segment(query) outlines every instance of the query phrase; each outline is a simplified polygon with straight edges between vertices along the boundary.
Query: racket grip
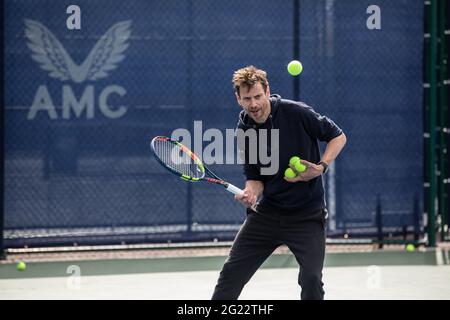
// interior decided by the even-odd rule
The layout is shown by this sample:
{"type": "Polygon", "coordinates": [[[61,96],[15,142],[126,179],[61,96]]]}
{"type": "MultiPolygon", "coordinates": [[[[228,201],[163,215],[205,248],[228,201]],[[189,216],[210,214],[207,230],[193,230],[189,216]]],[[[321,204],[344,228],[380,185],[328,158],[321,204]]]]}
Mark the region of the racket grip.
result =
{"type": "MultiPolygon", "coordinates": [[[[242,194],[243,192],[243,190],[231,184],[228,184],[228,188],[227,186],[226,190],[234,194],[242,194]]],[[[250,209],[251,209],[256,212],[257,212],[257,210],[258,202],[257,202],[251,206],[250,209]]]]}
{"type": "Polygon", "coordinates": [[[231,184],[228,184],[227,188],[226,186],[226,190],[236,195],[239,195],[243,193],[243,190],[231,184]]]}

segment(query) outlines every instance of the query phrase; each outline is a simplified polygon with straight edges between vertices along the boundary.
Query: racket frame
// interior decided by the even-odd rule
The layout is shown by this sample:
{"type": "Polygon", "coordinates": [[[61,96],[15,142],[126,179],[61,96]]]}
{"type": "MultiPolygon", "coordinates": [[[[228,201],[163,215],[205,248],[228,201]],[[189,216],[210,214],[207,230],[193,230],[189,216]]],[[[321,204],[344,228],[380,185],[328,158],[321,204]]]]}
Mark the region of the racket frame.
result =
{"type": "Polygon", "coordinates": [[[152,139],[151,144],[151,149],[157,161],[164,167],[172,173],[184,180],[193,182],[204,181],[216,184],[221,185],[226,188],[226,190],[234,194],[242,194],[243,190],[224,180],[219,177],[204,165],[195,153],[178,141],[164,136],[157,136],[152,139]],[[176,145],[192,159],[198,166],[203,173],[203,177],[191,177],[180,173],[169,166],[165,162],[160,159],[155,150],[155,142],[158,140],[167,141],[171,143],[176,145]]]}

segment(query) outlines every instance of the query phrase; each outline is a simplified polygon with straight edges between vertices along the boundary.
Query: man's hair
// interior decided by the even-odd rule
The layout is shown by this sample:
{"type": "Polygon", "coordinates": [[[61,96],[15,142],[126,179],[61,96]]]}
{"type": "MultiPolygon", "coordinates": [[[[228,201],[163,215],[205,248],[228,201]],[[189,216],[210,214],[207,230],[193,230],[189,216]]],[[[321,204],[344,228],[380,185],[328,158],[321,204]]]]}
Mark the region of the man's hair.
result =
{"type": "Polygon", "coordinates": [[[265,92],[268,85],[267,74],[264,70],[258,69],[252,65],[237,70],[234,72],[232,81],[236,92],[240,97],[240,90],[241,86],[246,86],[250,90],[256,83],[260,82],[265,92]]]}

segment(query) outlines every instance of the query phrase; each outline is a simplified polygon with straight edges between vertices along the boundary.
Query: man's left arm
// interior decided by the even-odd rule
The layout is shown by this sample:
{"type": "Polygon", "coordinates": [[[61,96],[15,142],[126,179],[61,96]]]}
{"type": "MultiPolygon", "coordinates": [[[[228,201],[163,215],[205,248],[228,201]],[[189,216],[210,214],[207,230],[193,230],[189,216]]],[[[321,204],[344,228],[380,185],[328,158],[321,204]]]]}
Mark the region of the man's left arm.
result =
{"type": "Polygon", "coordinates": [[[321,160],[321,162],[325,162],[329,166],[337,157],[345,145],[347,140],[345,135],[343,132],[342,134],[336,137],[329,141],[327,145],[321,160]]]}
{"type": "MultiPolygon", "coordinates": [[[[332,139],[328,142],[324,153],[320,162],[324,162],[327,166],[331,164],[337,157],[343,148],[346,143],[346,137],[344,133],[332,139]]],[[[306,166],[306,171],[299,173],[297,177],[293,178],[283,178],[289,182],[308,181],[321,175],[324,172],[325,166],[312,163],[305,160],[301,160],[301,163],[306,166]]],[[[291,166],[294,171],[295,167],[291,166]]]]}

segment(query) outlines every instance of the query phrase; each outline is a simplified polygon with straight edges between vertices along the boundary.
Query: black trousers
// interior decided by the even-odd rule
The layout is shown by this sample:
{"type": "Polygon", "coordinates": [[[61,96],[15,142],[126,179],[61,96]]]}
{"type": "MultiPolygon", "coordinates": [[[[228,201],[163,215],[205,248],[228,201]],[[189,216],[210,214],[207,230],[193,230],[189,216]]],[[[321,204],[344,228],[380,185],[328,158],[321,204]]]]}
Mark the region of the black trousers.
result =
{"type": "Polygon", "coordinates": [[[324,296],[322,277],[322,272],[325,253],[325,241],[326,209],[312,213],[306,218],[301,215],[281,215],[273,212],[267,213],[257,213],[251,210],[247,210],[247,218],[237,234],[229,255],[222,269],[212,297],[213,300],[234,300],[238,298],[243,288],[260,266],[272,253],[279,246],[285,244],[293,253],[300,267],[298,283],[301,287],[301,299],[313,299],[322,300],[324,296]]]}

